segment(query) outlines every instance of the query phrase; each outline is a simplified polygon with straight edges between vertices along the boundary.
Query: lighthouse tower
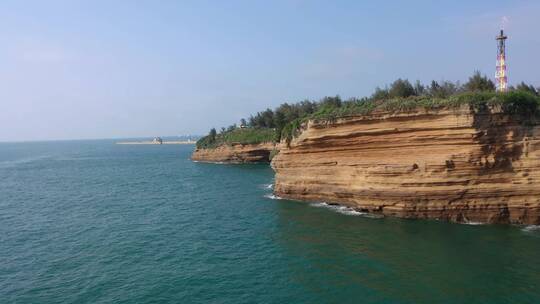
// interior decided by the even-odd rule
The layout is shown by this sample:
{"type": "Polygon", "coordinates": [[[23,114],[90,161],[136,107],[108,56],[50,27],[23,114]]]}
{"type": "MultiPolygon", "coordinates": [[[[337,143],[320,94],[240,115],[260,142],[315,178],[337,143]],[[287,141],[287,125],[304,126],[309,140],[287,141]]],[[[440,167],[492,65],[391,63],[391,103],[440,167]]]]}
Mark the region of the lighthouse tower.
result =
{"type": "Polygon", "coordinates": [[[505,42],[508,37],[504,35],[504,30],[500,30],[500,35],[496,37],[498,50],[497,53],[496,76],[496,83],[498,92],[506,92],[508,88],[507,69],[506,65],[506,61],[505,42]]]}

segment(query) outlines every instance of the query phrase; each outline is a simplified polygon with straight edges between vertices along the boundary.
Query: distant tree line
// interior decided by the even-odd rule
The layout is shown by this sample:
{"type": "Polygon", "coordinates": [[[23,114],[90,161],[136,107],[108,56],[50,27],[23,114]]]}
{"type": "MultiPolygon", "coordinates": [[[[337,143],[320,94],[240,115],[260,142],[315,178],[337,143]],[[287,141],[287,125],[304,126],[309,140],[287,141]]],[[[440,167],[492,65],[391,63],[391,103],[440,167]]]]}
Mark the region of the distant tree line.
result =
{"type": "MultiPolygon", "coordinates": [[[[455,95],[470,92],[474,93],[485,92],[494,92],[496,88],[494,82],[477,71],[465,83],[446,81],[432,81],[428,84],[423,84],[419,81],[412,83],[406,79],[398,79],[389,85],[383,88],[377,87],[371,96],[360,98],[351,98],[343,101],[340,96],[329,97],[325,97],[318,101],[305,100],[295,103],[284,103],[273,110],[269,108],[250,116],[247,120],[243,118],[240,121],[240,128],[269,128],[275,130],[275,140],[279,142],[283,129],[290,123],[298,120],[319,111],[326,109],[334,109],[347,106],[353,104],[357,105],[359,104],[390,99],[416,97],[426,97],[442,99],[448,98],[455,95]]],[[[529,93],[536,96],[540,95],[540,89],[528,84],[522,82],[514,87],[510,87],[508,91],[521,91],[529,93]]],[[[206,142],[215,142],[217,137],[221,134],[225,134],[239,128],[235,123],[227,128],[222,128],[219,135],[213,127],[209,134],[205,139],[206,142]]]]}

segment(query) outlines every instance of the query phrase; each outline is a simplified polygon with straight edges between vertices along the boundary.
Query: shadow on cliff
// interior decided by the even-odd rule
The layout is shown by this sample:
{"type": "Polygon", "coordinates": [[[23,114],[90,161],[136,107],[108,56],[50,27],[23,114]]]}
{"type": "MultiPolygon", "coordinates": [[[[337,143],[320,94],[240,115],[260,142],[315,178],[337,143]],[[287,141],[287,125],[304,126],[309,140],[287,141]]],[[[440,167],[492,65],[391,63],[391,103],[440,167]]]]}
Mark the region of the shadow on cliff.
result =
{"type": "Polygon", "coordinates": [[[474,139],[482,146],[479,155],[474,155],[471,160],[480,167],[480,174],[500,172],[514,172],[513,162],[518,160],[524,155],[526,156],[528,148],[528,138],[532,136],[533,127],[537,122],[537,116],[536,108],[532,109],[525,105],[519,107],[506,105],[494,106],[489,106],[485,104],[481,104],[475,106],[472,110],[474,114],[473,121],[473,125],[477,132],[474,139]]]}

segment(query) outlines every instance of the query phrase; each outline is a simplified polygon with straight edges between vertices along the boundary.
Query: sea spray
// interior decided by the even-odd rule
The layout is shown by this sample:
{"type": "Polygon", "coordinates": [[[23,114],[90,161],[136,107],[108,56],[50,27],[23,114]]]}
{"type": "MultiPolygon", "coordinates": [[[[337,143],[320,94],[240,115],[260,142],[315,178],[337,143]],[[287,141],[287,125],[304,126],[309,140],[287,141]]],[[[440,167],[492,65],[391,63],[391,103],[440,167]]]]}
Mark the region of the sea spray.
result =
{"type": "Polygon", "coordinates": [[[278,197],[280,196],[275,195],[272,193],[267,193],[269,194],[265,194],[264,197],[269,199],[276,200],[281,200],[284,198],[278,197]]]}
{"type": "Polygon", "coordinates": [[[346,215],[357,216],[361,216],[371,218],[380,218],[384,217],[382,215],[372,214],[367,212],[363,212],[356,210],[353,208],[345,206],[333,204],[329,204],[325,202],[320,202],[316,203],[311,203],[310,205],[314,207],[321,208],[326,208],[335,212],[340,213],[346,215]]]}
{"type": "Polygon", "coordinates": [[[521,229],[522,231],[531,233],[534,232],[540,232],[540,225],[530,225],[526,226],[521,229]]]}

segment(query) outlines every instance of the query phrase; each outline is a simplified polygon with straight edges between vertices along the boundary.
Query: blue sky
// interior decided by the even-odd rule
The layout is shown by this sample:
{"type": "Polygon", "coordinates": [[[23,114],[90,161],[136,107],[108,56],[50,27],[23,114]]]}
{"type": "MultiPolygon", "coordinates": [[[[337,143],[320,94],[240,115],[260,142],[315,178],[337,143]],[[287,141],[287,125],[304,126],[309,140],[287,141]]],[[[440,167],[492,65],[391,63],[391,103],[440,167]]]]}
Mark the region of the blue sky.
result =
{"type": "Polygon", "coordinates": [[[507,16],[509,78],[511,83],[523,80],[540,87],[540,64],[537,59],[540,49],[540,1],[463,0],[447,1],[164,1],[37,1],[3,0],[0,5],[0,141],[129,137],[207,133],[209,128],[228,125],[257,111],[283,103],[338,94],[345,97],[370,95],[376,86],[384,86],[399,77],[414,80],[465,80],[476,69],[492,77],[494,73],[496,47],[494,39],[503,16],[507,16]]]}

